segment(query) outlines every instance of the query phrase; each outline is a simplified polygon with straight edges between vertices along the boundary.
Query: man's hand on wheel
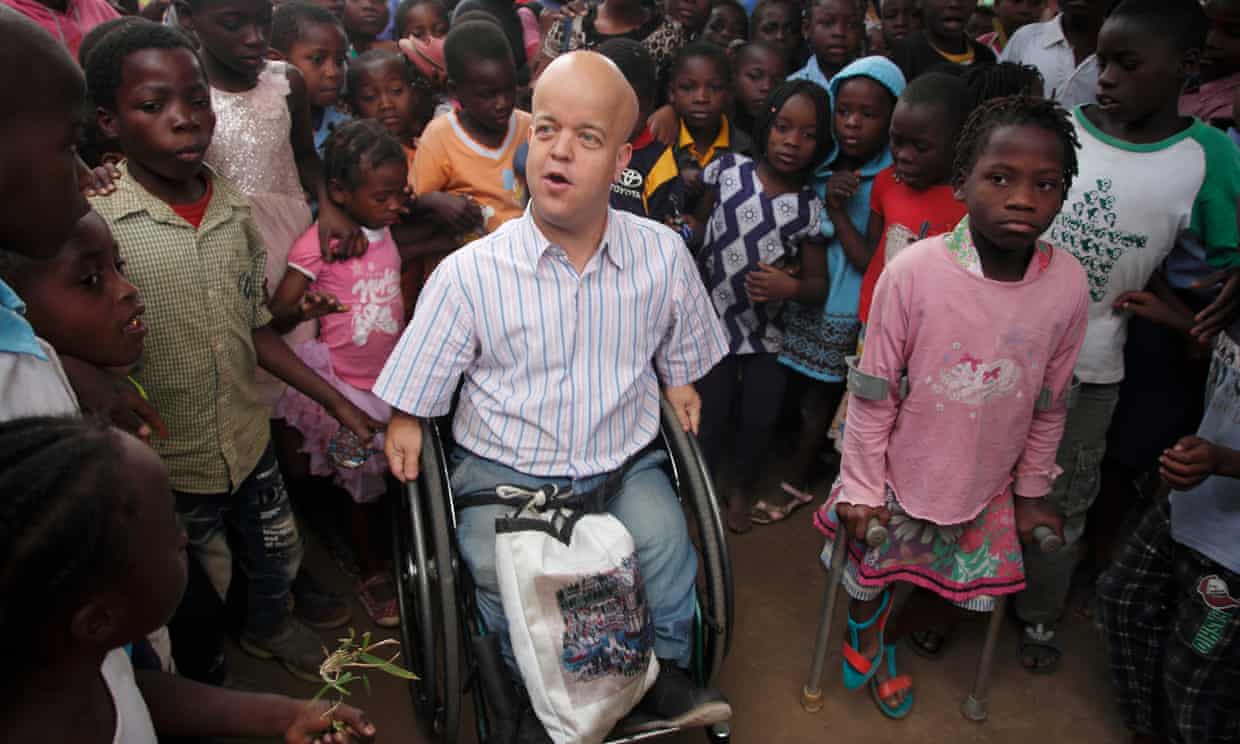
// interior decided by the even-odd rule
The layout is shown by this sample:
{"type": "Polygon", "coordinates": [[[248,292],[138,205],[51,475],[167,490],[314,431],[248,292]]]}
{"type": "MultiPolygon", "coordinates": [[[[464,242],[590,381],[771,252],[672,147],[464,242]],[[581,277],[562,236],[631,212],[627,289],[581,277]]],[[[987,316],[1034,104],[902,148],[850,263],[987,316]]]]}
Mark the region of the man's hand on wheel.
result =
{"type": "Polygon", "coordinates": [[[667,399],[672,405],[678,420],[684,431],[698,435],[701,410],[701,399],[693,384],[665,388],[664,393],[667,399]]]}
{"type": "Polygon", "coordinates": [[[387,428],[384,446],[384,451],[389,463],[390,470],[394,477],[403,483],[414,480],[418,477],[420,455],[422,443],[422,426],[420,420],[401,412],[394,412],[387,428]]]}

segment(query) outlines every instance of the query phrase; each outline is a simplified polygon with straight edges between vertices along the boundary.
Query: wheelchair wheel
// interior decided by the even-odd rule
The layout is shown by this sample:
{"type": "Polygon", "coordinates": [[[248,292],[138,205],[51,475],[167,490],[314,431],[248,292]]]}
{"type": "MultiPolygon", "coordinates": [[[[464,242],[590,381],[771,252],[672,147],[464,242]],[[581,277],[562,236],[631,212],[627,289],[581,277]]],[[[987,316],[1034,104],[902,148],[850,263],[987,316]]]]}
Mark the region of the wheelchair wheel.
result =
{"type": "Polygon", "coordinates": [[[424,422],[421,474],[416,482],[407,484],[399,496],[393,528],[397,591],[401,620],[401,638],[409,668],[419,678],[410,682],[411,697],[419,719],[432,737],[451,744],[458,739],[463,688],[461,630],[457,597],[457,560],[450,519],[447,463],[437,425],[424,422]]]}
{"type": "Polygon", "coordinates": [[[661,399],[661,434],[671,458],[674,478],[682,503],[686,505],[695,523],[705,584],[699,588],[700,626],[695,649],[695,672],[698,684],[711,685],[730,650],[734,613],[732,574],[726,539],[726,532],[712,480],[696,437],[683,431],[669,402],[661,399]]]}

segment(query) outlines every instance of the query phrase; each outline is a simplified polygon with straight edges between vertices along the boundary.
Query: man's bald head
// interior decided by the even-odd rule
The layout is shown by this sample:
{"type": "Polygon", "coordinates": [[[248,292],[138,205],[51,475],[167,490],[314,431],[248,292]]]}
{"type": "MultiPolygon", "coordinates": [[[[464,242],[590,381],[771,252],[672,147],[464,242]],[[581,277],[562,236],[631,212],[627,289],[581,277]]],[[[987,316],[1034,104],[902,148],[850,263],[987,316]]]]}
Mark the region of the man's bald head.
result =
{"type": "Polygon", "coordinates": [[[544,98],[551,89],[561,93],[570,92],[582,110],[593,110],[607,118],[609,130],[622,133],[626,139],[636,123],[639,106],[635,92],[615,63],[603,55],[588,51],[574,51],[557,57],[545,68],[534,89],[532,110],[536,117],[539,111],[540,95],[544,98]]]}
{"type": "Polygon", "coordinates": [[[0,38],[4,39],[4,44],[0,44],[0,117],[8,118],[34,110],[42,110],[46,104],[58,105],[67,99],[80,99],[84,97],[85,85],[81,71],[66,49],[45,30],[21,14],[0,4],[0,38]]]}

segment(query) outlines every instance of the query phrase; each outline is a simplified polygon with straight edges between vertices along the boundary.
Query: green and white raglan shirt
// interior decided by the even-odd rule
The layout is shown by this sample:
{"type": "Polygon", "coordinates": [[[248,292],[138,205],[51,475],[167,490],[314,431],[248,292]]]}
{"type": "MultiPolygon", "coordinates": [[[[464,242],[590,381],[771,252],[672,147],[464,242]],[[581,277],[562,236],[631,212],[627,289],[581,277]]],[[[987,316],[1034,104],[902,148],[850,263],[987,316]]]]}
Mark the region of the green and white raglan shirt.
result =
{"type": "Polygon", "coordinates": [[[1072,117],[1081,145],[1078,155],[1080,170],[1061,211],[1043,238],[1075,255],[1087,273],[1090,298],[1088,330],[1075,372],[1082,382],[1098,384],[1117,383],[1124,378],[1123,352],[1127,329],[1127,315],[1113,311],[1113,303],[1123,292],[1143,290],[1154,271],[1160,267],[1180,237],[1190,233],[1206,250],[1207,262],[1216,269],[1240,266],[1240,228],[1237,223],[1237,201],[1240,197],[1240,151],[1223,133],[1197,120],[1184,130],[1162,141],[1139,145],[1111,137],[1090,123],[1079,106],[1072,117]]]}

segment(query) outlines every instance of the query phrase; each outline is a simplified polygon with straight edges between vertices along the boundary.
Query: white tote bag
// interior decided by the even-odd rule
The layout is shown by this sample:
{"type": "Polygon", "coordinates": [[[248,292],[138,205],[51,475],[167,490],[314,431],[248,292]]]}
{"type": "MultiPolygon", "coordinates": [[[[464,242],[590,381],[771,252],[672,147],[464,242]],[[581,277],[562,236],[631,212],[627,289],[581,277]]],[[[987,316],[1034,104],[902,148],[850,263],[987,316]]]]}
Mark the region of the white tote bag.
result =
{"type": "Polygon", "coordinates": [[[502,486],[496,492],[502,498],[526,502],[512,517],[496,519],[496,566],[514,654],[536,714],[555,743],[599,743],[642,698],[656,680],[659,668],[653,651],[654,627],[631,535],[619,520],[607,513],[587,513],[564,504],[567,494],[550,486],[535,492],[502,486]]]}

